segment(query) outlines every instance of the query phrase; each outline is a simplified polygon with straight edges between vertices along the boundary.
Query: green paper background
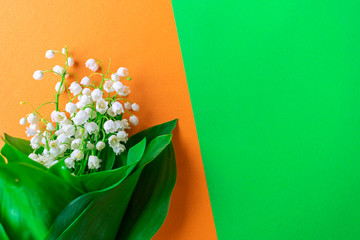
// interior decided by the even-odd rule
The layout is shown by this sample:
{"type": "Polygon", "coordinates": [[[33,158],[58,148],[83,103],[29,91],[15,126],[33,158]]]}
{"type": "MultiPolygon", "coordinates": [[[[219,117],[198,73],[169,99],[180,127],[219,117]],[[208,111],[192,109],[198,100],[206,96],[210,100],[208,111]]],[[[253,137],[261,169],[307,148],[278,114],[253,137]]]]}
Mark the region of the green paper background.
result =
{"type": "Polygon", "coordinates": [[[217,232],[219,240],[242,239],[360,239],[360,42],[360,2],[353,0],[313,1],[288,0],[268,1],[238,1],[172,0],[173,7],[204,165],[217,232]]]}

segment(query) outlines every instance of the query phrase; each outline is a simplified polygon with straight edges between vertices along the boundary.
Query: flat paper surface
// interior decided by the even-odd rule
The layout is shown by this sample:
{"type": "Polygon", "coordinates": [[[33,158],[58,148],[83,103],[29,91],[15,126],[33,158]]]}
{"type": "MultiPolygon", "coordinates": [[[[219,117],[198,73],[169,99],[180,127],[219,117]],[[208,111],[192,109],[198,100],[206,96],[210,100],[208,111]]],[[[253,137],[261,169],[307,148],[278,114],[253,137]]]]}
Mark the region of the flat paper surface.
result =
{"type": "Polygon", "coordinates": [[[209,190],[218,238],[222,240],[292,239],[297,240],[360,239],[360,41],[360,2],[355,0],[345,1],[284,1],[238,1],[172,0],[173,7],[195,119],[209,190]]]}
{"type": "MultiPolygon", "coordinates": [[[[46,73],[43,80],[37,81],[31,78],[35,70],[51,69],[55,65],[64,63],[64,59],[61,55],[49,60],[45,58],[45,51],[51,49],[60,50],[67,44],[76,62],[74,70],[81,78],[91,72],[83,66],[88,58],[101,59],[106,66],[110,57],[112,61],[111,71],[115,71],[120,67],[127,67],[133,79],[128,85],[132,88],[129,98],[140,105],[139,118],[141,123],[131,131],[136,132],[156,124],[178,118],[178,125],[174,132],[174,143],[178,167],[178,180],[171,201],[169,214],[163,226],[154,238],[158,240],[216,239],[215,230],[198,142],[182,60],[173,14],[170,1],[165,0],[151,1],[51,1],[37,0],[39,1],[3,1],[0,10],[1,21],[0,26],[0,64],[1,68],[0,75],[1,86],[0,91],[0,131],[15,136],[25,138],[25,128],[18,123],[20,118],[32,111],[30,105],[19,105],[19,101],[29,101],[35,106],[51,100],[55,84],[59,80],[55,75],[46,73]]],[[[51,108],[46,108],[42,115],[49,116],[51,108]]]]}

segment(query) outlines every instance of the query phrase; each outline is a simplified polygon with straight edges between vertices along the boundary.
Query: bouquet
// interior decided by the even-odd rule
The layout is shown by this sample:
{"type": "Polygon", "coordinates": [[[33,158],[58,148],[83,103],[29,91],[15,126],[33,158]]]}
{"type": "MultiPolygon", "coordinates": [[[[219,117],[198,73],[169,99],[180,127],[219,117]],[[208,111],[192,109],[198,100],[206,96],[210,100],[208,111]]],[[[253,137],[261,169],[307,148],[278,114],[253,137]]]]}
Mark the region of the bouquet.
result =
{"type": "MultiPolygon", "coordinates": [[[[66,47],[59,51],[48,50],[45,54],[46,58],[52,58],[57,54],[63,55],[66,63],[62,66],[57,65],[51,70],[36,70],[32,77],[37,80],[43,79],[45,74],[56,74],[60,79],[55,85],[56,94],[53,101],[47,102],[35,108],[26,116],[20,120],[20,125],[27,125],[26,130],[27,137],[31,137],[31,141],[4,135],[5,146],[1,149],[0,162],[0,239],[97,239],[151,239],[165,220],[169,206],[170,198],[176,179],[176,164],[171,132],[176,125],[176,119],[150,128],[129,137],[127,130],[139,124],[139,119],[134,113],[140,110],[140,106],[127,98],[131,90],[124,83],[131,80],[127,68],[121,67],[115,72],[110,71],[110,62],[106,70],[100,60],[88,59],[84,65],[93,72],[81,79],[69,69],[74,65],[74,60],[66,47]],[[54,110],[49,117],[41,116],[41,108],[46,105],[52,105],[54,110]],[[60,97],[69,99],[60,104],[60,97]],[[94,80],[97,75],[100,80],[94,80]]],[[[32,104],[24,102],[20,104],[32,104]]]]}

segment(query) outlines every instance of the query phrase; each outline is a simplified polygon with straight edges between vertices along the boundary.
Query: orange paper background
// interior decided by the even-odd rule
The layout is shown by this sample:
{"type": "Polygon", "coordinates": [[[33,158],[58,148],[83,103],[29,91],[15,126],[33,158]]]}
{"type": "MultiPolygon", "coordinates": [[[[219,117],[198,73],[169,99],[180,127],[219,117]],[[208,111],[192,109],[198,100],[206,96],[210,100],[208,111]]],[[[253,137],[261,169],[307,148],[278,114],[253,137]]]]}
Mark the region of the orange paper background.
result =
{"type": "MultiPolygon", "coordinates": [[[[60,50],[67,44],[77,63],[73,69],[81,77],[91,72],[84,69],[84,63],[89,58],[101,59],[106,64],[111,56],[113,72],[120,66],[127,67],[133,80],[128,84],[133,92],[128,96],[142,107],[138,115],[141,123],[133,131],[137,132],[153,125],[177,118],[179,119],[178,125],[174,132],[174,139],[178,168],[178,180],[172,197],[169,214],[163,226],[153,239],[173,239],[216,239],[216,235],[195,126],[173,14],[170,1],[163,0],[151,1],[14,1],[2,1],[0,30],[0,67],[0,92],[1,100],[0,131],[15,136],[25,138],[24,127],[19,125],[19,119],[31,111],[30,105],[19,105],[19,101],[29,101],[35,106],[47,101],[51,101],[57,79],[54,74],[46,74],[44,80],[36,81],[31,77],[35,70],[51,69],[56,64],[62,65],[64,61],[61,55],[49,60],[44,57],[45,51],[49,49],[60,50]]],[[[44,108],[44,116],[50,114],[50,108],[44,108]]]]}

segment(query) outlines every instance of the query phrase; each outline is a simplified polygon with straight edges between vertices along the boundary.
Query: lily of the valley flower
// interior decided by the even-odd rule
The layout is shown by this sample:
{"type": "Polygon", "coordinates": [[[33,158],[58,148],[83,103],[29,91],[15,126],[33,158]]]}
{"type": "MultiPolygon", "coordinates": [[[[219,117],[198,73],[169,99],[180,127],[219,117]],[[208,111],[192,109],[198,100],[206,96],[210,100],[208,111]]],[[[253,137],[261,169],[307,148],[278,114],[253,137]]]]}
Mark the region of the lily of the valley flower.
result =
{"type": "Polygon", "coordinates": [[[139,111],[140,108],[138,104],[134,103],[131,105],[132,110],[135,111],[139,111]]]}
{"type": "Polygon", "coordinates": [[[91,94],[92,99],[95,101],[100,100],[102,97],[103,93],[100,89],[96,88],[98,89],[93,90],[91,94]]]}
{"type": "Polygon", "coordinates": [[[55,55],[54,51],[52,50],[48,50],[47,52],[46,50],[45,57],[49,59],[50,59],[54,57],[55,55]]]}
{"type": "Polygon", "coordinates": [[[139,122],[139,120],[135,115],[131,115],[133,116],[130,116],[129,120],[132,125],[137,126],[139,122]]]}
{"type": "Polygon", "coordinates": [[[99,152],[100,151],[104,149],[106,145],[103,141],[99,141],[98,143],[97,141],[96,148],[99,152]]]}
{"type": "Polygon", "coordinates": [[[74,59],[72,57],[68,57],[68,66],[73,66],[74,64],[74,59]]]}
{"type": "Polygon", "coordinates": [[[124,105],[125,109],[130,110],[132,109],[132,104],[130,102],[126,102],[124,105]]]}
{"type": "Polygon", "coordinates": [[[71,84],[69,88],[70,92],[75,96],[81,93],[82,91],[82,87],[80,86],[81,85],[75,82],[74,82],[72,83],[71,84]]]}
{"type": "Polygon", "coordinates": [[[88,59],[85,64],[85,66],[94,72],[95,72],[97,71],[99,67],[95,60],[93,59],[88,59]]]}
{"type": "MultiPolygon", "coordinates": [[[[139,124],[139,119],[129,111],[139,111],[139,105],[125,99],[130,94],[130,89],[119,80],[125,77],[129,80],[127,68],[121,67],[109,76],[108,73],[93,73],[88,76],[83,77],[79,83],[77,74],[69,72],[69,67],[73,66],[75,62],[68,50],[63,47],[62,54],[66,57],[65,65],[57,65],[53,67],[52,71],[61,77],[55,85],[54,101],[45,103],[24,118],[20,119],[20,125],[26,125],[26,135],[31,138],[30,144],[34,151],[29,158],[42,164],[48,168],[63,160],[66,166],[75,174],[80,175],[86,172],[96,172],[101,167],[102,161],[99,157],[99,152],[109,147],[118,155],[125,151],[125,144],[128,140],[126,129],[130,129],[130,124],[135,125],[139,124]],[[44,118],[40,115],[39,108],[47,104],[54,104],[55,109],[51,114],[50,119],[44,118]],[[89,76],[100,75],[100,80],[91,81],[89,76]],[[73,75],[76,81],[69,82],[69,75],[73,75]],[[68,98],[68,102],[63,102],[64,98],[68,98]]],[[[99,70],[100,61],[91,58],[86,61],[85,66],[94,72],[99,70]]],[[[40,80],[44,78],[44,73],[52,70],[38,70],[33,73],[33,79],[40,80]]],[[[45,54],[47,58],[53,58],[58,51],[49,50],[45,54]]]]}
{"type": "Polygon", "coordinates": [[[65,69],[58,65],[57,65],[53,67],[53,71],[59,74],[59,75],[63,75],[65,71],[65,69]]]}
{"type": "Polygon", "coordinates": [[[72,103],[73,102],[68,102],[65,107],[65,111],[71,114],[72,114],[76,113],[77,109],[77,108],[76,104],[72,103]]]}
{"type": "Polygon", "coordinates": [[[89,85],[90,83],[90,78],[86,76],[84,77],[83,77],[80,83],[82,85],[89,85]]]}
{"type": "Polygon", "coordinates": [[[61,85],[61,82],[57,82],[55,86],[56,93],[57,92],[59,92],[59,94],[62,94],[65,90],[65,85],[63,84],[61,85]],[[59,91],[60,85],[61,87],[60,92],[59,91]]]}
{"type": "Polygon", "coordinates": [[[100,164],[101,160],[96,156],[89,156],[88,165],[89,169],[96,169],[100,168],[100,164]]]}
{"type": "Polygon", "coordinates": [[[73,119],[74,123],[77,125],[81,125],[85,123],[89,118],[89,116],[84,110],[80,110],[73,119]]]}
{"type": "Polygon", "coordinates": [[[117,74],[121,77],[127,77],[128,75],[128,69],[123,67],[121,67],[117,70],[117,74]]]}
{"type": "Polygon", "coordinates": [[[25,125],[26,123],[26,118],[22,117],[24,118],[21,118],[19,122],[20,122],[20,125],[25,125]]]}
{"type": "Polygon", "coordinates": [[[42,80],[44,76],[44,72],[40,71],[42,70],[38,70],[34,72],[33,77],[35,80],[42,80]]]}

